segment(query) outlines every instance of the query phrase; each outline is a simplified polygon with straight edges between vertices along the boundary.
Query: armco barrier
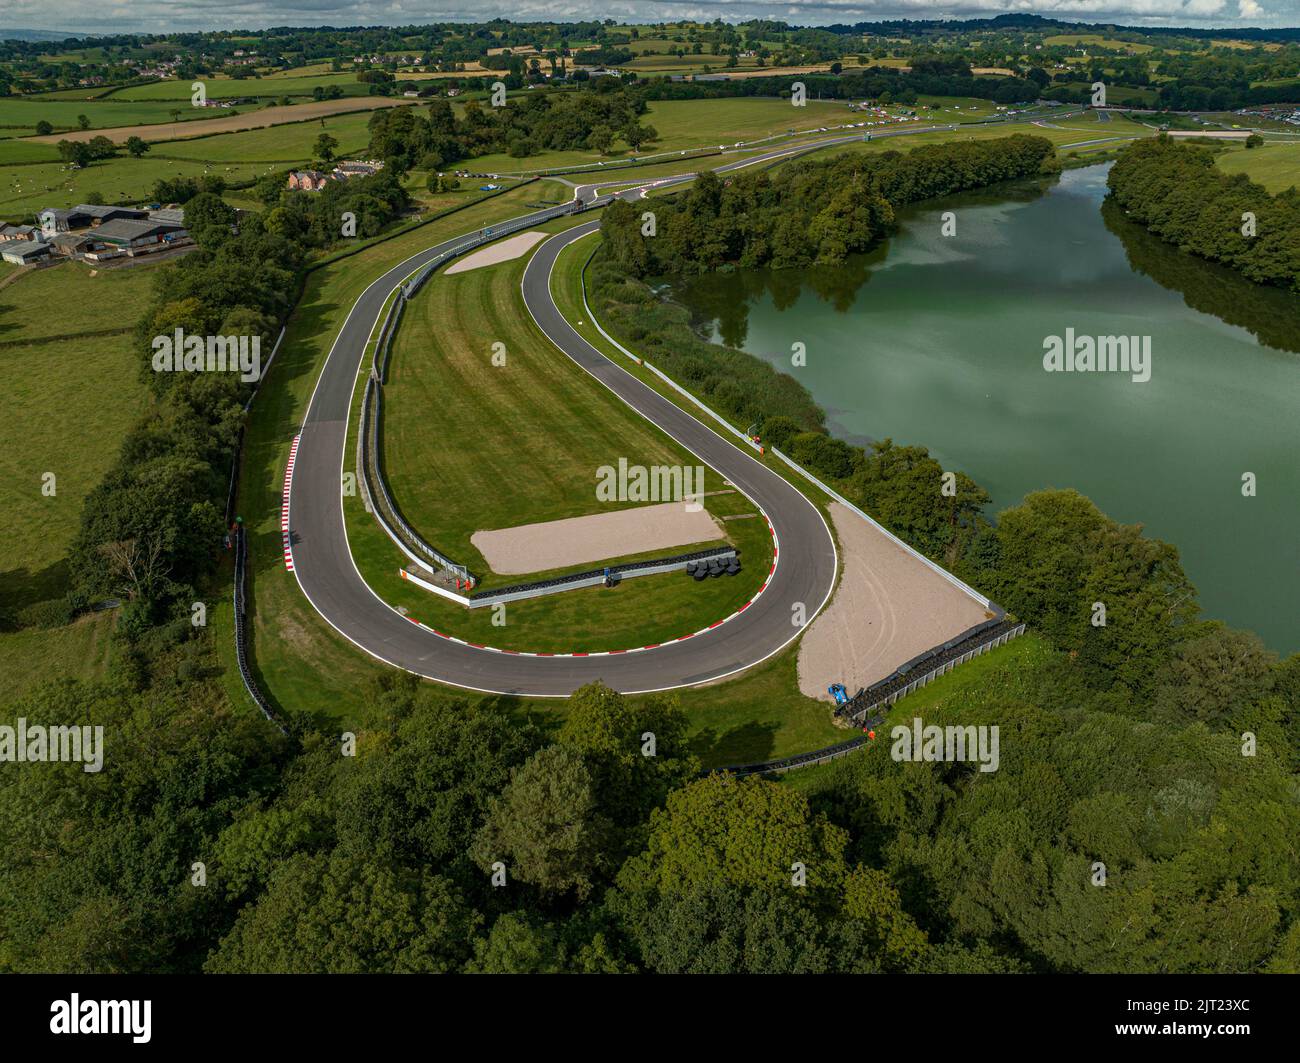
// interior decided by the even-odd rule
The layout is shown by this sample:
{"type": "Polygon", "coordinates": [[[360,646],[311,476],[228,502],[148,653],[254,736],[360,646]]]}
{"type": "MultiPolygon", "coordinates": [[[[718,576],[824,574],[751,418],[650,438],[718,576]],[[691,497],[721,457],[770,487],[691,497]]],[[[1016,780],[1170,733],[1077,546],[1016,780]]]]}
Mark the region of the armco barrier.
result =
{"type": "Polygon", "coordinates": [[[358,430],[358,477],[361,481],[366,502],[381,528],[407,557],[431,573],[442,567],[463,579],[468,577],[468,571],[427,544],[401,516],[394,503],[379,469],[378,445],[382,390],[373,374],[367,378],[358,430]]]}
{"type": "MultiPolygon", "coordinates": [[[[233,521],[238,474],[240,464],[244,434],[244,427],[241,423],[233,450],[232,462],[225,513],[225,523],[228,528],[233,521]]],[[[282,327],[266,363],[261,370],[250,395],[243,408],[244,412],[247,413],[280,348],[287,328],[282,327]]]]}
{"type": "MultiPolygon", "coordinates": [[[[479,234],[436,256],[403,282],[382,321],[372,356],[372,365],[364,393],[358,435],[358,477],[361,481],[366,504],[385,533],[410,560],[431,573],[442,567],[462,579],[469,578],[468,569],[430,546],[401,516],[383,475],[379,444],[382,415],[382,390],[393,340],[407,301],[418,291],[433,272],[450,260],[506,236],[559,217],[580,212],[593,204],[572,201],[535,215],[484,229],[479,234]]],[[[438,592],[459,600],[460,596],[432,587],[438,592]]]]}
{"type": "Polygon", "coordinates": [[[248,664],[245,584],[246,570],[246,531],[241,527],[236,530],[234,542],[235,556],[235,567],[233,601],[237,664],[244,687],[252,700],[267,720],[283,735],[287,736],[289,731],[275,718],[268,701],[258,687],[248,664]]]}
{"type": "Polygon", "coordinates": [[[402,290],[404,297],[409,298],[418,292],[431,274],[448,261],[465,253],[509,235],[570,214],[579,213],[596,204],[603,205],[611,197],[599,197],[590,203],[571,201],[557,206],[547,211],[487,228],[481,231],[479,235],[440,254],[420,268],[404,285],[402,290]]]}
{"type": "MultiPolygon", "coordinates": [[[[597,569],[539,582],[477,592],[469,597],[469,608],[479,608],[503,602],[526,599],[588,586],[600,585],[605,579],[605,569],[597,569]]],[[[608,567],[608,573],[621,579],[661,573],[679,568],[683,569],[692,561],[734,558],[738,553],[733,547],[714,547],[692,553],[645,561],[624,563],[608,567]]]]}
{"type": "Polygon", "coordinates": [[[727,772],[739,776],[769,774],[782,774],[787,771],[802,767],[829,762],[849,754],[873,740],[865,734],[844,742],[807,753],[772,761],[744,765],[730,766],[714,770],[727,772]]]}
{"type": "MultiPolygon", "coordinates": [[[[966,633],[949,643],[944,651],[931,651],[917,660],[929,660],[933,663],[924,672],[910,679],[897,673],[860,692],[844,710],[837,710],[837,715],[845,715],[864,730],[877,727],[883,722],[887,708],[900,698],[921,687],[960,664],[1001,645],[1024,632],[1025,624],[996,619],[979,626],[974,634],[966,633]]],[[[834,745],[779,760],[713,769],[739,775],[782,773],[800,767],[828,762],[846,755],[875,739],[866,733],[834,745]]]]}
{"type": "Polygon", "coordinates": [[[963,663],[1023,634],[1026,625],[1003,619],[974,634],[967,634],[910,662],[890,676],[859,692],[841,714],[855,720],[865,719],[875,708],[889,705],[963,663]]]}
{"type": "MultiPolygon", "coordinates": [[[[513,601],[535,598],[576,589],[601,585],[606,579],[606,569],[593,570],[537,582],[478,592],[469,596],[443,588],[406,569],[398,571],[401,578],[449,599],[467,608],[482,608],[513,601]]],[[[726,560],[737,556],[737,551],[731,547],[717,547],[682,555],[639,562],[631,562],[609,567],[609,573],[621,579],[667,572],[678,568],[683,569],[692,561],[717,559],[726,560]]]]}
{"type": "Polygon", "coordinates": [[[562,177],[570,174],[619,172],[646,166],[663,165],[672,161],[701,159],[723,154],[717,147],[693,150],[662,152],[627,160],[618,160],[602,163],[582,163],[567,167],[555,167],[530,170],[481,174],[470,176],[524,179],[557,176],[562,177]]]}
{"type": "Polygon", "coordinates": [[[403,313],[406,301],[405,296],[399,291],[397,296],[391,304],[383,322],[372,360],[372,366],[376,379],[381,385],[385,382],[387,367],[393,336],[403,313]]]}

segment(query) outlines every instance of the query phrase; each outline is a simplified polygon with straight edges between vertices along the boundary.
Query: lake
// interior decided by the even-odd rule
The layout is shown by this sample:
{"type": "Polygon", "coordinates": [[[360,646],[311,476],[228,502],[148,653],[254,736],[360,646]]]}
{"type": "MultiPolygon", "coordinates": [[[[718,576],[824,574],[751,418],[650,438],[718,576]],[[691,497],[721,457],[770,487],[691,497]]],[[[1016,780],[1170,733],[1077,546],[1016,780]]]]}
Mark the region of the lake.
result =
{"type": "Polygon", "coordinates": [[[1117,521],[1144,524],[1148,534],[1176,544],[1206,615],[1258,632],[1272,649],[1289,654],[1300,646],[1300,297],[1260,287],[1224,268],[1192,258],[1162,243],[1104,203],[1106,166],[1068,171],[1057,180],[1029,181],[931,202],[902,214],[900,231],[880,248],[841,267],[791,271],[744,271],[673,281],[672,296],[690,309],[705,333],[794,374],[827,412],[830,432],[855,444],[885,437],[927,447],[946,469],[963,470],[992,494],[991,514],[1044,487],[1076,488],[1117,521]],[[1073,335],[1150,337],[1150,380],[1136,383],[1131,372],[1045,372],[1044,341],[1073,335]],[[797,342],[806,346],[806,365],[793,368],[790,353],[797,342]],[[1256,477],[1256,496],[1243,497],[1242,478],[1248,471],[1256,477]],[[942,234],[945,211],[955,219],[955,235],[942,234]]]}

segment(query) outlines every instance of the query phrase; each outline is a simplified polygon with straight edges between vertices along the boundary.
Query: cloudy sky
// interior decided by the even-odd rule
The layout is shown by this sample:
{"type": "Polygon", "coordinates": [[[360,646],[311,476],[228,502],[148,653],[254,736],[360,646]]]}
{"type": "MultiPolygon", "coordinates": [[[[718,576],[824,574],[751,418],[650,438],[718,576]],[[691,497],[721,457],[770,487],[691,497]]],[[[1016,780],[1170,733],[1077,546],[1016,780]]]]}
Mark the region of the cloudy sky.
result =
{"type": "Polygon", "coordinates": [[[73,31],[77,33],[162,32],[181,30],[259,28],[276,25],[387,25],[440,21],[477,21],[498,16],[520,21],[551,19],[573,20],[596,17],[648,22],[687,18],[738,21],[758,16],[807,25],[892,18],[986,17],[1010,11],[1027,12],[1073,20],[1145,25],[1223,26],[1300,26],[1300,0],[952,0],[800,0],[576,0],[310,0],[0,0],[0,27],[73,31]]]}

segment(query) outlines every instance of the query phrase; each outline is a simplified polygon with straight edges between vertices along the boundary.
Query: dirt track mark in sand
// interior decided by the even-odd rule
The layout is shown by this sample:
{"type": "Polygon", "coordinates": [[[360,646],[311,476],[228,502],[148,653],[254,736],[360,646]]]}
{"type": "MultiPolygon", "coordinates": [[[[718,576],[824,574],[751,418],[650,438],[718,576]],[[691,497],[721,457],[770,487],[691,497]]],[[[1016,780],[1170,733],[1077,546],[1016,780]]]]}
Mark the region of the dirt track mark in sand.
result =
{"type": "Polygon", "coordinates": [[[919,561],[843,505],[833,502],[829,508],[842,551],[843,573],[832,600],[814,622],[800,643],[797,669],[800,689],[807,696],[828,700],[827,686],[836,682],[844,683],[850,694],[892,673],[901,665],[988,618],[985,607],[919,561]]]}
{"type": "Polygon", "coordinates": [[[671,502],[491,531],[478,530],[470,538],[494,573],[509,575],[542,572],[624,556],[716,541],[725,538],[710,514],[702,509],[691,512],[683,502],[671,502]]]}
{"type": "Polygon", "coordinates": [[[133,135],[149,142],[179,140],[220,133],[228,133],[312,120],[324,117],[385,107],[411,105],[411,100],[380,98],[354,98],[298,104],[286,107],[263,108],[255,111],[205,119],[98,129],[67,131],[46,136],[36,136],[23,139],[43,143],[56,143],[62,140],[87,141],[97,136],[106,136],[116,144],[122,144],[133,135]]]}
{"type": "Polygon", "coordinates": [[[493,265],[519,258],[525,254],[537,243],[549,234],[537,231],[528,231],[490,245],[456,261],[443,272],[453,274],[493,265]]]}

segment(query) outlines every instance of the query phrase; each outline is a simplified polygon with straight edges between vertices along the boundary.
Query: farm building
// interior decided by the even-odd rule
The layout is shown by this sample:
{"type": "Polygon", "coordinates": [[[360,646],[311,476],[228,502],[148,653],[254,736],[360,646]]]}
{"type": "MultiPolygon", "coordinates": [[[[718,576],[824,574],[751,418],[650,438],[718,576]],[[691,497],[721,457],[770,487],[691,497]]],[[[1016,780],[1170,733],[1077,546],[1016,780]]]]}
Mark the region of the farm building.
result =
{"type": "Polygon", "coordinates": [[[35,227],[28,225],[13,225],[6,223],[0,225],[0,242],[35,240],[39,234],[35,227]]]}
{"type": "Polygon", "coordinates": [[[38,216],[42,231],[49,233],[74,231],[116,220],[129,219],[143,219],[147,217],[147,211],[135,208],[120,207],[111,205],[92,205],[82,204],[70,209],[54,208],[45,208],[38,216]]]}
{"type": "Polygon", "coordinates": [[[125,256],[134,257],[177,246],[189,246],[192,242],[188,232],[183,227],[150,219],[119,219],[104,224],[81,234],[89,243],[77,245],[70,253],[94,262],[98,262],[125,256]]]}
{"type": "Polygon", "coordinates": [[[48,243],[38,240],[10,241],[0,251],[0,256],[4,261],[18,265],[28,265],[47,258],[51,256],[51,247],[48,243]]]}

